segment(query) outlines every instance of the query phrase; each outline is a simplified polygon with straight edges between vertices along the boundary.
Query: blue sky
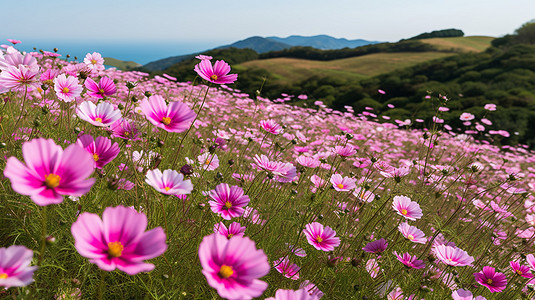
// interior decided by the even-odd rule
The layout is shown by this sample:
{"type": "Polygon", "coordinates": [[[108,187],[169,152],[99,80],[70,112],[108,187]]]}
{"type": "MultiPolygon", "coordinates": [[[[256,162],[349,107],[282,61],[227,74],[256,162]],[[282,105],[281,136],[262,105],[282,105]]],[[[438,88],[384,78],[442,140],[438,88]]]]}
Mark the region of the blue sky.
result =
{"type": "Polygon", "coordinates": [[[62,0],[26,0],[22,1],[5,1],[2,5],[2,28],[0,32],[0,43],[5,43],[6,37],[34,42],[73,42],[86,43],[92,41],[101,43],[119,44],[127,42],[154,44],[161,43],[190,45],[180,51],[201,50],[229,43],[255,35],[264,36],[312,35],[323,34],[351,39],[363,39],[381,41],[395,41],[429,31],[450,28],[462,29],[466,35],[479,35],[500,36],[512,32],[522,24],[535,18],[535,0],[329,0],[227,0],[183,1],[161,0],[94,0],[90,1],[62,0]]]}

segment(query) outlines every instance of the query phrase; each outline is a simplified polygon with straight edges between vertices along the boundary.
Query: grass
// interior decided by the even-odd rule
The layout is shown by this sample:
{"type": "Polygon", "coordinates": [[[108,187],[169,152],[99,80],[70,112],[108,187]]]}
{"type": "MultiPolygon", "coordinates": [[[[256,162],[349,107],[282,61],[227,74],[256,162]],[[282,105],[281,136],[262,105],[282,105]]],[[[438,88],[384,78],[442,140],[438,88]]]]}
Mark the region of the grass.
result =
{"type": "Polygon", "coordinates": [[[430,44],[435,46],[439,49],[444,50],[451,50],[457,52],[481,52],[487,49],[491,45],[491,41],[495,38],[494,37],[484,36],[470,36],[466,37],[439,38],[425,39],[421,40],[422,42],[430,44]]]}
{"type": "Polygon", "coordinates": [[[319,61],[291,58],[278,58],[250,61],[236,66],[237,70],[241,68],[248,68],[255,67],[265,69],[276,76],[275,81],[290,83],[304,80],[312,76],[329,77],[340,78],[346,80],[357,80],[393,71],[397,69],[408,67],[430,60],[447,57],[455,54],[440,52],[422,52],[418,53],[379,53],[356,57],[327,61],[319,61]]]}

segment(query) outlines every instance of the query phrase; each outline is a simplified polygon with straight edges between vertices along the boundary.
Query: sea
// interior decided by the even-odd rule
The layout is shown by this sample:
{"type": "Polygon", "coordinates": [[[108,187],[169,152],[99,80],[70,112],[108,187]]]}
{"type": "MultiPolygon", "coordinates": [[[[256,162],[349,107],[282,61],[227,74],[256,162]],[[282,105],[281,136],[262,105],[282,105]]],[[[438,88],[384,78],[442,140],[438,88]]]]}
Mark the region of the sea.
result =
{"type": "MultiPolygon", "coordinates": [[[[196,53],[215,48],[226,43],[220,43],[212,41],[191,41],[187,42],[175,41],[104,41],[100,40],[90,41],[58,40],[20,39],[21,43],[14,46],[20,51],[30,52],[38,50],[53,51],[54,47],[58,49],[58,52],[64,59],[68,53],[72,61],[76,55],[78,61],[82,61],[87,53],[99,52],[104,57],[110,57],[125,61],[132,61],[143,65],[147,63],[168,57],[196,53]]],[[[1,39],[0,44],[13,45],[5,39],[1,39]]]]}

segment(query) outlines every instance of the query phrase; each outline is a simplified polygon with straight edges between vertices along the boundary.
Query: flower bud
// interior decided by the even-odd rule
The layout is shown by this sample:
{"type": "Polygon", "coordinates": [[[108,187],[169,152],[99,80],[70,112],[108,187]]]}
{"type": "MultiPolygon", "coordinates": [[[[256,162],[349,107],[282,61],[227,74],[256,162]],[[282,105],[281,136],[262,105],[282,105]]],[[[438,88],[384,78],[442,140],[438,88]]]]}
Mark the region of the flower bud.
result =
{"type": "Polygon", "coordinates": [[[188,176],[193,174],[193,167],[190,165],[186,164],[180,168],[180,171],[183,175],[188,176]]]}

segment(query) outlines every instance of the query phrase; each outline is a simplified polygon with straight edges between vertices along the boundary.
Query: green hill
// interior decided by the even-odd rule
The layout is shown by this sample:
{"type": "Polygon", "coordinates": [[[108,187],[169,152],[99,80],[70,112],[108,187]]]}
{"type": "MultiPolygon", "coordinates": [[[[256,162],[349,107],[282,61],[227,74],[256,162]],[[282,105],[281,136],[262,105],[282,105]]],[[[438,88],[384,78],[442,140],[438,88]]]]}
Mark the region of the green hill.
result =
{"type": "Polygon", "coordinates": [[[108,66],[116,67],[117,69],[124,70],[129,70],[140,67],[142,65],[131,61],[124,61],[109,57],[104,57],[104,64],[108,66]]]}

